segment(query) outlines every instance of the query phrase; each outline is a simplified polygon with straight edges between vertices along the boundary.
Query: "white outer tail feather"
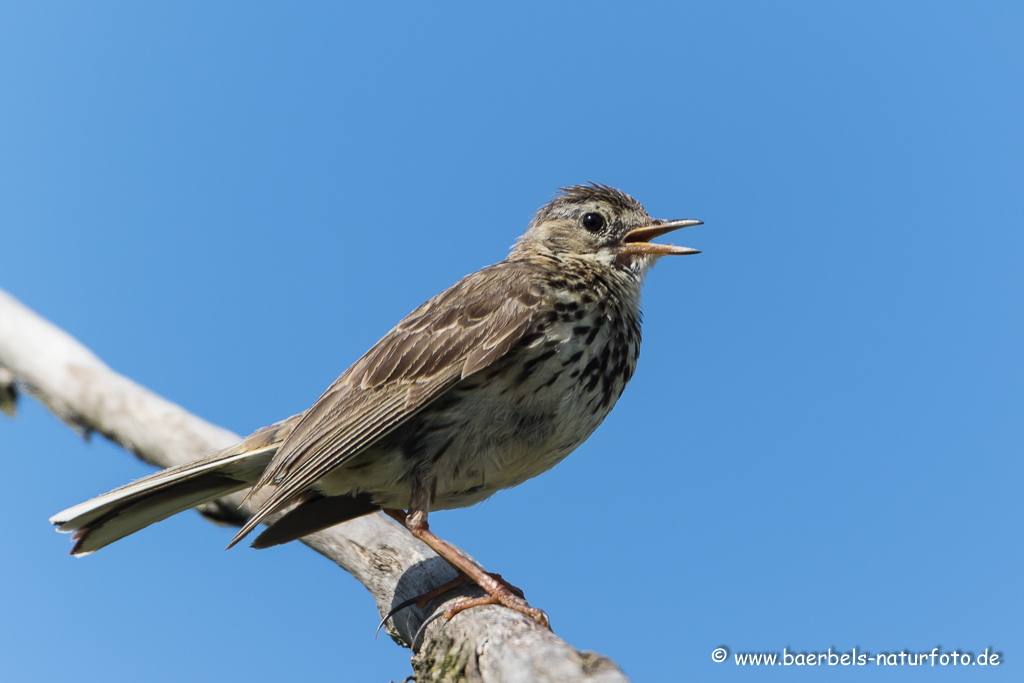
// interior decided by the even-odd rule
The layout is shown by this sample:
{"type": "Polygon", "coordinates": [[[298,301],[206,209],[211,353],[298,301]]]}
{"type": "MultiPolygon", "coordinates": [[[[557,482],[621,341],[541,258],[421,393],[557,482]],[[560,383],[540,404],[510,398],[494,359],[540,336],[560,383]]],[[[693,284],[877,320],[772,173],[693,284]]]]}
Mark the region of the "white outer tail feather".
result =
{"type": "Polygon", "coordinates": [[[220,453],[153,474],[56,514],[49,520],[63,533],[75,532],[78,541],[71,554],[84,556],[134,532],[177,513],[252,485],[269,462],[279,444],[274,444],[250,452],[220,453]]]}

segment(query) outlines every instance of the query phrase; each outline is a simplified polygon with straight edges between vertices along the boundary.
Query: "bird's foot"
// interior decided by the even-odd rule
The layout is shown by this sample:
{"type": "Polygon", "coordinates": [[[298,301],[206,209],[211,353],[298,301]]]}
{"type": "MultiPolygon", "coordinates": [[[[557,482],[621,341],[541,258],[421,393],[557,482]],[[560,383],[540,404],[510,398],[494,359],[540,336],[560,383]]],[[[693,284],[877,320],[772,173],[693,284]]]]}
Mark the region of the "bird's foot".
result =
{"type": "MultiPolygon", "coordinates": [[[[529,606],[521,589],[504,580],[500,574],[489,572],[485,574],[495,582],[487,589],[494,589],[493,593],[481,597],[464,599],[454,603],[430,618],[421,626],[414,639],[414,643],[427,624],[443,615],[447,621],[460,612],[475,606],[490,604],[500,604],[526,615],[551,630],[550,622],[545,612],[529,606]]],[[[418,596],[403,601],[391,609],[378,625],[377,634],[389,619],[405,608],[413,606],[422,609],[435,599],[454,589],[467,584],[479,585],[474,579],[460,572],[458,576],[450,581],[418,596]]]]}
{"type": "MultiPolygon", "coordinates": [[[[465,585],[478,585],[472,578],[460,572],[455,578],[448,582],[415,597],[407,599],[396,605],[384,616],[377,629],[377,635],[386,622],[405,608],[415,605],[419,609],[424,609],[432,601],[450,591],[465,585]]],[[[519,588],[505,581],[500,574],[487,572],[487,576],[493,579],[500,585],[506,588],[516,596],[525,599],[524,592],[519,588]]]]}
{"type": "MultiPolygon", "coordinates": [[[[544,611],[531,607],[526,601],[522,591],[505,581],[500,575],[488,573],[464,556],[453,546],[430,531],[427,521],[427,503],[430,493],[422,485],[413,488],[413,495],[408,514],[402,510],[385,508],[383,512],[404,525],[418,539],[422,541],[467,579],[479,585],[489,595],[481,597],[461,600],[446,608],[443,613],[447,620],[465,609],[481,605],[499,604],[530,617],[551,631],[550,621],[544,611]]],[[[435,618],[436,616],[425,622],[424,626],[435,618]]]]}
{"type": "Polygon", "coordinates": [[[484,596],[461,600],[446,607],[443,614],[446,620],[449,620],[457,614],[467,609],[478,606],[492,604],[499,604],[521,613],[533,619],[549,630],[551,630],[550,621],[545,612],[539,609],[531,607],[523,597],[521,591],[516,590],[519,594],[514,593],[502,580],[499,590],[484,596]]]}
{"type": "MultiPolygon", "coordinates": [[[[474,585],[478,585],[474,579],[459,571],[458,576],[450,581],[402,604],[408,606],[414,599],[416,605],[419,609],[423,609],[434,599],[454,589],[467,584],[474,585]]],[[[500,574],[488,572],[485,574],[492,578],[502,587],[508,590],[516,596],[525,599],[525,594],[521,589],[507,582],[500,574]]]]}

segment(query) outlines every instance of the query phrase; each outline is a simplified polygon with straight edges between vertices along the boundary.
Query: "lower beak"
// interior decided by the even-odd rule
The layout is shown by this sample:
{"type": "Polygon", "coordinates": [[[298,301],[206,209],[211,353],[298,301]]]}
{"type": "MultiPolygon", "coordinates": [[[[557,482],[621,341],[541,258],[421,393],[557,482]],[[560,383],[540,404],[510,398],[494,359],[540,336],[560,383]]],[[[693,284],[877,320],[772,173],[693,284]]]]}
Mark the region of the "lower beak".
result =
{"type": "Polygon", "coordinates": [[[623,252],[635,254],[664,255],[685,255],[702,253],[696,249],[668,244],[658,244],[650,243],[650,240],[675,230],[693,226],[702,225],[702,221],[693,219],[671,220],[673,221],[655,220],[651,225],[635,229],[627,233],[623,239],[623,252]]]}

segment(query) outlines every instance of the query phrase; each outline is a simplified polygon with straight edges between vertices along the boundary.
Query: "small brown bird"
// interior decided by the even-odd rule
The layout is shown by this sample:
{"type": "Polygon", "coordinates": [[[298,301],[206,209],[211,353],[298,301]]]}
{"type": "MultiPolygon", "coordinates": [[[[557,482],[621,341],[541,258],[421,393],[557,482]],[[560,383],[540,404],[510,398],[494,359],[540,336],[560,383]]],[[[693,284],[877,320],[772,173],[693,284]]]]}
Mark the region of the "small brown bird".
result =
{"type": "Polygon", "coordinates": [[[467,507],[549,470],[586,440],[608,414],[634,372],[640,348],[640,292],[645,273],[660,256],[700,253],[695,249],[649,242],[673,230],[701,224],[698,220],[655,221],[633,197],[602,184],[568,187],[539,211],[505,260],[473,273],[413,311],[336,380],[309,410],[256,432],[228,450],[153,475],[59,513],[50,519],[63,532],[74,532],[73,555],[88,554],[168,516],[250,486],[252,493],[271,486],[271,492],[227,547],[233,546],[270,516],[283,511],[253,543],[258,549],[286,542],[379,509],[398,520],[464,576],[480,585],[489,595],[448,607],[446,617],[473,605],[500,603],[547,624],[548,619],[496,575],[487,574],[427,528],[428,511],[467,507]]]}

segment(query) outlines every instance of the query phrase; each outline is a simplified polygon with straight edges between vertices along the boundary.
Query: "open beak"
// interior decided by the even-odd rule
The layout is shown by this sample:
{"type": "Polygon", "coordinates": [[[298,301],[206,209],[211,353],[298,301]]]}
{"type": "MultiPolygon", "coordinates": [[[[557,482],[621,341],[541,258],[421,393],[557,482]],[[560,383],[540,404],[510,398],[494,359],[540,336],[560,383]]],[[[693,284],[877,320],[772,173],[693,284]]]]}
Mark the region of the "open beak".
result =
{"type": "Polygon", "coordinates": [[[702,253],[696,249],[668,244],[658,244],[650,243],[650,240],[675,230],[693,226],[702,225],[702,221],[693,219],[684,219],[667,221],[655,219],[651,225],[635,229],[625,235],[623,248],[624,252],[633,254],[664,255],[685,255],[702,253]]]}

